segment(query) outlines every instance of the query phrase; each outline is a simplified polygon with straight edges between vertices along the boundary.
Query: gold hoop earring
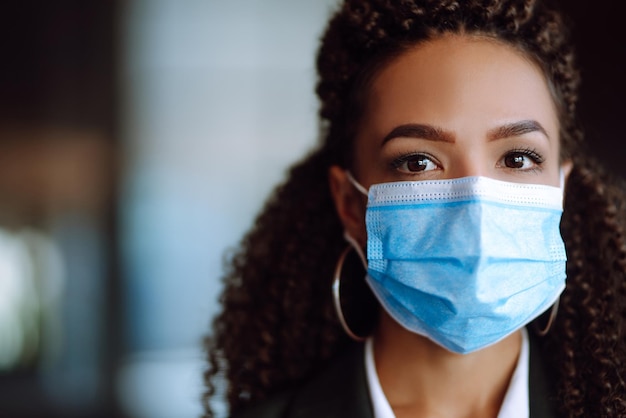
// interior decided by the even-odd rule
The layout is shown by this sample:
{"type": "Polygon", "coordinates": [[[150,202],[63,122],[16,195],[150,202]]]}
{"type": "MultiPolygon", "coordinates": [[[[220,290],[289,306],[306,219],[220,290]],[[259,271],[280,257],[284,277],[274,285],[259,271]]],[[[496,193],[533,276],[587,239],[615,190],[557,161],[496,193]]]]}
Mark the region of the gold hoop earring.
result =
{"type": "Polygon", "coordinates": [[[341,254],[336,265],[332,287],[332,291],[335,310],[341,325],[344,331],[349,337],[358,342],[364,341],[367,337],[362,337],[355,334],[348,325],[342,310],[340,295],[340,291],[341,275],[346,257],[353,248],[349,245],[341,254]]]}
{"type": "Polygon", "coordinates": [[[555,303],[552,306],[550,314],[548,321],[546,325],[543,329],[539,329],[539,327],[535,325],[535,330],[538,335],[542,337],[543,337],[548,334],[555,319],[557,315],[558,311],[559,303],[560,299],[557,299],[555,303]]]}

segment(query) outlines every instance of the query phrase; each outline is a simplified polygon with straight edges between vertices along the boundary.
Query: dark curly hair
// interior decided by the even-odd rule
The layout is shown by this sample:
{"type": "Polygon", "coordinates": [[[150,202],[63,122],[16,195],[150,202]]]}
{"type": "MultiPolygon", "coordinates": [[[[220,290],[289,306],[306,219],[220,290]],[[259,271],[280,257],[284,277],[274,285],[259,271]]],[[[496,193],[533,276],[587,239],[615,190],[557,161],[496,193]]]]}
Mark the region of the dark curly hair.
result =
{"type": "Polygon", "coordinates": [[[331,284],[335,263],[344,246],[343,228],[335,211],[328,185],[328,168],[335,163],[350,168],[355,127],[359,121],[370,81],[390,60],[416,44],[448,32],[480,35],[497,39],[520,50],[543,70],[560,115],[561,158],[575,163],[566,187],[565,207],[561,227],[568,255],[566,291],[562,294],[559,313],[549,334],[540,341],[548,369],[557,391],[561,416],[626,416],[624,320],[626,316],[625,189],[605,173],[582,142],[583,135],[576,122],[579,77],[563,17],[538,0],[345,0],[329,21],[317,56],[318,82],[316,91],[320,100],[321,142],[307,157],[292,167],[285,182],[277,187],[238,249],[228,259],[221,302],[224,308],[214,321],[212,333],[205,339],[209,365],[205,373],[207,389],[204,398],[206,417],[212,416],[210,399],[223,378],[226,382],[226,395],[232,413],[305,379],[345,348],[349,342],[339,324],[332,305],[331,284]]]}

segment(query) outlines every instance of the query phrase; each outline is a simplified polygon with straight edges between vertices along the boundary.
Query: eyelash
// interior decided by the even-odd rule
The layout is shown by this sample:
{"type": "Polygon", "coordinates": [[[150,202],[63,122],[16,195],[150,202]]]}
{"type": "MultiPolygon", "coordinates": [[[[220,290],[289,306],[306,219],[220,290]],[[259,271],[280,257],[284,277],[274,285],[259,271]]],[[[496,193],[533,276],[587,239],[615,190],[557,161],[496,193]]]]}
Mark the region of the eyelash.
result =
{"type": "Polygon", "coordinates": [[[516,148],[518,149],[513,149],[505,153],[505,157],[507,155],[518,153],[516,154],[521,154],[530,158],[535,163],[539,165],[543,163],[545,159],[542,155],[537,152],[536,149],[530,148],[516,148]]]}
{"type": "Polygon", "coordinates": [[[406,154],[401,154],[393,159],[390,164],[391,168],[397,169],[403,164],[414,158],[419,157],[424,157],[430,160],[435,164],[440,165],[437,159],[431,155],[427,153],[423,152],[413,152],[406,154]]]}
{"type": "MultiPolygon", "coordinates": [[[[515,148],[508,151],[503,155],[502,159],[503,159],[512,154],[520,154],[531,159],[536,166],[525,171],[532,171],[539,170],[545,159],[536,149],[528,147],[530,148],[515,148]]],[[[411,152],[413,153],[401,154],[394,158],[390,163],[391,169],[398,169],[403,164],[414,158],[419,157],[427,158],[437,165],[441,165],[436,158],[429,154],[424,152],[411,152]]]]}

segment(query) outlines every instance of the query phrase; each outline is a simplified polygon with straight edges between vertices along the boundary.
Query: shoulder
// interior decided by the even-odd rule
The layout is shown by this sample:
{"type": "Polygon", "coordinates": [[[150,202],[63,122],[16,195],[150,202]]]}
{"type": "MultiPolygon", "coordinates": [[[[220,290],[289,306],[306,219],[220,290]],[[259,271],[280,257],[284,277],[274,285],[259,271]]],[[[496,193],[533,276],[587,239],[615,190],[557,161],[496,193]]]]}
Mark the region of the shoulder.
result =
{"type": "Polygon", "coordinates": [[[334,360],[328,366],[298,387],[280,393],[231,417],[234,418],[311,418],[315,417],[336,418],[353,416],[367,418],[373,416],[365,372],[363,346],[359,344],[352,347],[334,360]]]}

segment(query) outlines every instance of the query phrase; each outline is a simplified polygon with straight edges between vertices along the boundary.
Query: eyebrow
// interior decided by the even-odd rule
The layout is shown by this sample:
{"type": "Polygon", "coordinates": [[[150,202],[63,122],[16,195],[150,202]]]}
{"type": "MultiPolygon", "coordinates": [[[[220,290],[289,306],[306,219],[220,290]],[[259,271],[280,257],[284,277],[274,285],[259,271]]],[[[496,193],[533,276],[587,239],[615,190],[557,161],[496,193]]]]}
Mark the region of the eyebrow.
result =
{"type": "Polygon", "coordinates": [[[399,137],[403,137],[418,138],[433,141],[437,141],[453,143],[455,142],[454,134],[450,132],[445,131],[440,128],[425,124],[404,124],[394,128],[391,132],[384,137],[381,146],[392,139],[399,137]]]}
{"type": "Polygon", "coordinates": [[[492,141],[505,138],[509,138],[535,132],[539,132],[545,136],[549,141],[550,138],[546,131],[540,123],[534,120],[524,120],[502,125],[493,129],[488,132],[488,137],[489,141],[492,141]]]}
{"type": "MultiPolygon", "coordinates": [[[[381,145],[383,145],[392,139],[399,137],[417,138],[426,140],[453,143],[455,142],[455,135],[451,132],[426,124],[404,124],[396,127],[388,134],[384,138],[381,145]]],[[[546,131],[540,123],[534,120],[523,120],[515,122],[508,123],[490,130],[487,135],[489,141],[519,136],[534,132],[540,132],[549,140],[550,138],[546,131]]]]}

